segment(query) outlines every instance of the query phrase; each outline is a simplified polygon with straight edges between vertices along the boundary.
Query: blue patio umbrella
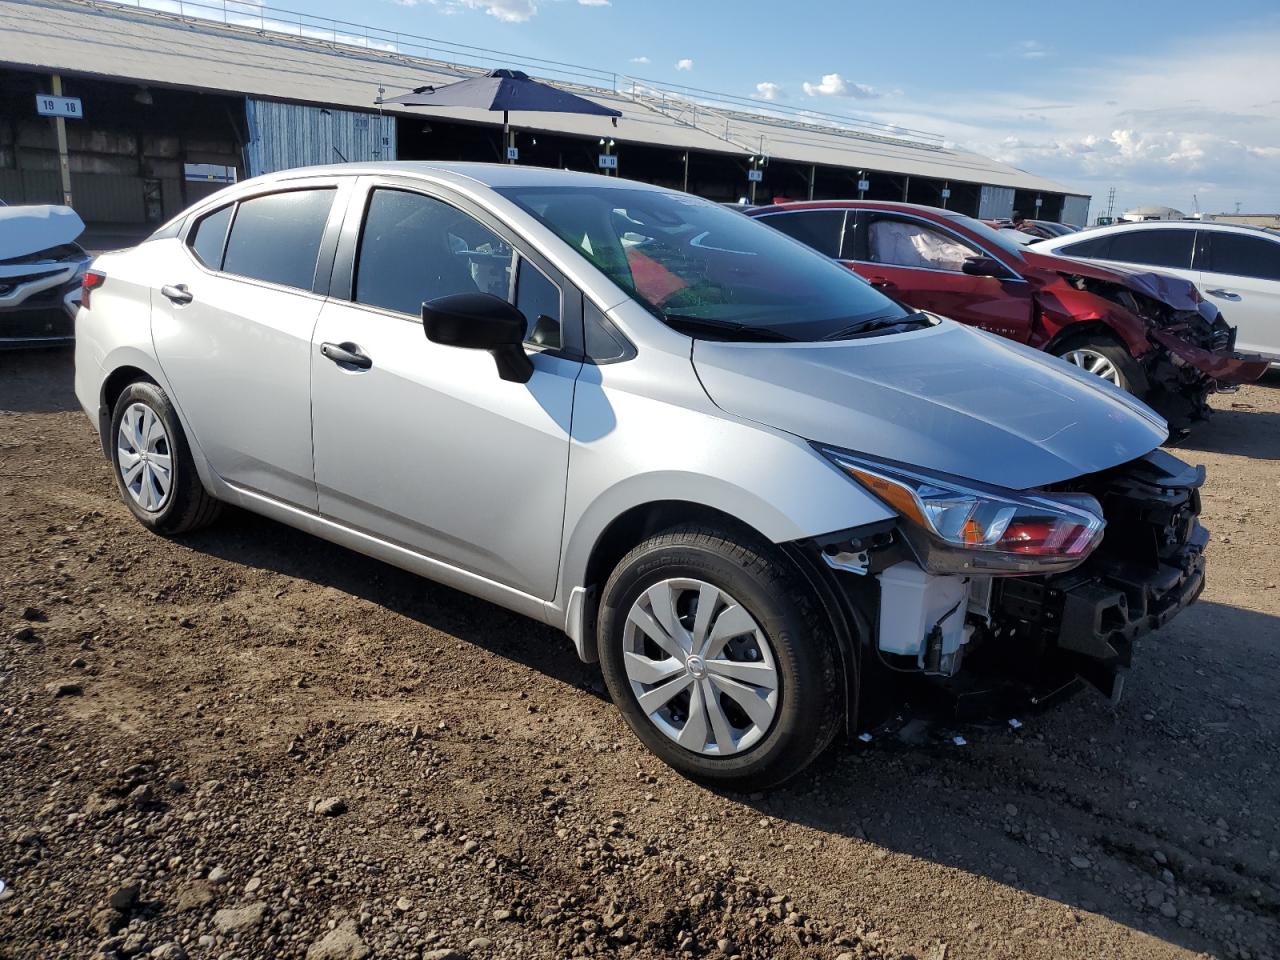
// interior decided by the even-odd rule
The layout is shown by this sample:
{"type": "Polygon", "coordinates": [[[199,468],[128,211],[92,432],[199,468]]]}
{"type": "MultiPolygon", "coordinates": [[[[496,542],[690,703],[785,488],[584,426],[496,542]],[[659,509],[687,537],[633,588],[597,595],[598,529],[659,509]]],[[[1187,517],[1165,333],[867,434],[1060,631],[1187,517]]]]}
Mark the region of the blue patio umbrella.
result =
{"type": "Polygon", "coordinates": [[[509,112],[549,112],[607,116],[615,119],[622,116],[621,112],[533,79],[523,72],[509,69],[498,69],[486,76],[472,78],[437,87],[423,86],[401,96],[380,100],[381,105],[396,104],[407,106],[464,107],[503,113],[504,143],[511,145],[509,112]]]}

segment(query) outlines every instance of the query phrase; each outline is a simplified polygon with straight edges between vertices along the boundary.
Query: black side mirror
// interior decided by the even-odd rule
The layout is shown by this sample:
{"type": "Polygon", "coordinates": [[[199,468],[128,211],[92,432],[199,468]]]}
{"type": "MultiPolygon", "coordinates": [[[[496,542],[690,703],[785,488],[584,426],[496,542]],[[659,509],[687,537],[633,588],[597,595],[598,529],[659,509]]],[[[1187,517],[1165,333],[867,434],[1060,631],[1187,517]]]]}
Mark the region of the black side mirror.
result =
{"type": "Polygon", "coordinates": [[[1007,270],[1000,262],[991,257],[985,256],[970,256],[963,259],[962,270],[966,275],[984,277],[991,277],[1003,279],[1007,277],[1007,270]]]}
{"type": "Polygon", "coordinates": [[[422,317],[425,334],[428,340],[442,345],[488,351],[493,355],[501,378],[512,382],[527,383],[535,370],[523,347],[527,322],[522,312],[503,299],[486,293],[465,293],[438,298],[422,304],[422,317]]]}

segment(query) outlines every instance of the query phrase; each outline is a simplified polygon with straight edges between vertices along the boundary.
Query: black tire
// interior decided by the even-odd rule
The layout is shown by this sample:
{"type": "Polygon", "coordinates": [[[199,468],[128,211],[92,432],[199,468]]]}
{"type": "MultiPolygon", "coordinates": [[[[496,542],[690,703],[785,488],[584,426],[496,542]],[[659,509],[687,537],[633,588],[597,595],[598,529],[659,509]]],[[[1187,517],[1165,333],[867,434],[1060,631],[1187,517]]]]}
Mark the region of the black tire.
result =
{"type": "Polygon", "coordinates": [[[108,445],[114,478],[121,498],[137,519],[145,526],[158,533],[172,535],[193,531],[211,523],[221,511],[221,504],[208,493],[198,475],[182,428],[172,404],[160,386],[148,381],[138,381],[127,386],[118,397],[112,415],[108,445]],[[163,423],[167,436],[172,475],[168,495],[156,509],[145,509],[127,489],[120,462],[119,442],[121,426],[127,411],[136,404],[141,404],[150,409],[163,423]]]}
{"type": "Polygon", "coordinates": [[[1147,382],[1139,364],[1119,342],[1103,333],[1091,332],[1068,337],[1053,348],[1053,354],[1066,360],[1073,352],[1086,351],[1101,356],[1111,363],[1118,375],[1118,386],[1141,399],[1147,392],[1147,382]]]}
{"type": "Polygon", "coordinates": [[[754,535],[702,524],[686,524],[672,528],[638,545],[620,561],[604,588],[597,626],[597,641],[603,676],[612,698],[630,727],[652,752],[681,774],[710,786],[749,791],[775,787],[802,771],[829,745],[839,725],[843,700],[835,646],[829,621],[809,585],[779,549],[754,535]],[[625,669],[624,630],[632,606],[651,586],[671,578],[689,578],[709,583],[726,593],[748,612],[764,633],[778,676],[778,700],[772,722],[764,736],[747,749],[720,757],[684,748],[662,732],[640,707],[625,669]]]}

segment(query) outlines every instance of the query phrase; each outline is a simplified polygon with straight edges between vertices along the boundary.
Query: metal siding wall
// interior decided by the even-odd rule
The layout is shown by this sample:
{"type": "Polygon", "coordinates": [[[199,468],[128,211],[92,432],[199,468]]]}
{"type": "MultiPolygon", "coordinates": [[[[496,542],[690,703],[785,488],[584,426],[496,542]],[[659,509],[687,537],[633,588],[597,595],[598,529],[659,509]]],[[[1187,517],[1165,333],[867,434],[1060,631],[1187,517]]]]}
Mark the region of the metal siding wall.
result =
{"type": "Polygon", "coordinates": [[[247,98],[246,111],[250,135],[246,149],[246,167],[250,176],[308,165],[363,161],[392,160],[396,158],[395,119],[390,116],[332,108],[325,112],[319,107],[247,98]]]}
{"type": "Polygon", "coordinates": [[[981,191],[978,219],[988,219],[1007,218],[1011,216],[1014,208],[1015,189],[1011,188],[988,185],[983,185],[981,191]]]}
{"type": "Polygon", "coordinates": [[[1061,222],[1079,226],[1088,226],[1088,217],[1091,197],[1067,195],[1064,199],[1061,218],[1061,222]]]}
{"type": "Polygon", "coordinates": [[[71,173],[71,189],[75,210],[85,222],[128,223],[140,224],[146,222],[143,182],[142,177],[104,174],[71,173]]]}

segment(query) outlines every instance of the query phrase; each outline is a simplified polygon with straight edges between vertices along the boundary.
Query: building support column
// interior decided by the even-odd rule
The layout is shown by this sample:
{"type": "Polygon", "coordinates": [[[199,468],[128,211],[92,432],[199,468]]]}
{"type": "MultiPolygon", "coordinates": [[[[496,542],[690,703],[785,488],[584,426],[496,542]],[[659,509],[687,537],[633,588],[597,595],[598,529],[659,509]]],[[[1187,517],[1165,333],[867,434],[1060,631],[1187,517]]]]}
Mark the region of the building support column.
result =
{"type": "MultiPolygon", "coordinates": [[[[59,164],[63,204],[68,207],[72,206],[72,197],[68,147],[65,117],[59,116],[54,118],[56,137],[59,156],[59,164]]],[[[62,78],[60,74],[54,73],[52,77],[52,94],[56,97],[63,96],[62,78]]]]}
{"type": "Polygon", "coordinates": [[[815,197],[816,171],[816,165],[811,165],[808,186],[808,194],[807,198],[809,201],[813,201],[815,197]]]}

